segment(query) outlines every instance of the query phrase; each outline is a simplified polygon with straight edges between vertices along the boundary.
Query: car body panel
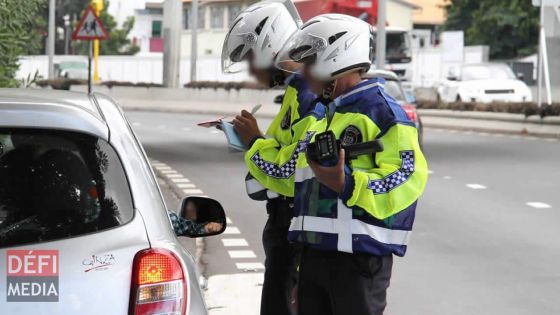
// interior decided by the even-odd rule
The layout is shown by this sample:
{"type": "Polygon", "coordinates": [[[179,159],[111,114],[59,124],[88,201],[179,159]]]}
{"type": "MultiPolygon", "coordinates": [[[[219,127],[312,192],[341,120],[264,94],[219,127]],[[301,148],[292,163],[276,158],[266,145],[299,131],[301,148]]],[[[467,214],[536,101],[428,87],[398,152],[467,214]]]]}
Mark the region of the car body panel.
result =
{"type": "MultiPolygon", "coordinates": [[[[5,299],[6,291],[2,291],[5,286],[6,277],[0,274],[0,313],[19,314],[127,314],[129,305],[132,268],[132,260],[137,252],[146,248],[161,248],[170,250],[179,258],[188,284],[187,291],[187,314],[200,315],[208,314],[198,280],[200,275],[193,257],[180,243],[173,230],[162,195],[155,176],[142,147],[135,136],[122,111],[111,98],[100,94],[88,95],[80,93],[28,89],[24,90],[0,89],[0,127],[45,128],[68,130],[90,134],[106,140],[114,148],[120,159],[128,180],[135,210],[134,220],[125,225],[96,233],[63,240],[17,247],[25,249],[52,249],[60,251],[60,302],[43,305],[46,303],[7,303],[5,299]],[[82,263],[92,255],[107,255],[113,254],[117,263],[106,270],[85,273],[82,263]]],[[[6,250],[17,248],[0,248],[0,262],[5,261],[6,250]]]]}
{"type": "MultiPolygon", "coordinates": [[[[58,250],[59,260],[58,291],[59,301],[46,303],[36,302],[7,302],[7,280],[5,263],[1,264],[3,270],[0,279],[0,309],[2,314],[43,314],[47,315],[80,314],[127,314],[128,310],[132,267],[134,255],[140,250],[150,246],[144,230],[144,223],[140,215],[136,215],[131,222],[115,228],[97,233],[56,241],[7,248],[11,250],[29,250],[30,252],[40,250],[58,250]]],[[[7,253],[6,249],[0,249],[0,261],[7,262],[7,253]]]]}

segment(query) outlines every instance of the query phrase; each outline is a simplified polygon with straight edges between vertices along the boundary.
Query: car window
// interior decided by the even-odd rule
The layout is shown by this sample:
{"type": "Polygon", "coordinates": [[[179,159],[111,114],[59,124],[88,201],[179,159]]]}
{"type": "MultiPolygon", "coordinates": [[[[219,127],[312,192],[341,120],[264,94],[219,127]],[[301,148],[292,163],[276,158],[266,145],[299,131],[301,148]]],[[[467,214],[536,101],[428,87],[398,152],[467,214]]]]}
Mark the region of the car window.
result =
{"type": "Polygon", "coordinates": [[[462,81],[479,80],[494,80],[515,79],[515,76],[512,71],[508,66],[504,65],[482,65],[478,66],[469,66],[463,67],[462,72],[462,81]]]}
{"type": "Polygon", "coordinates": [[[122,225],[130,221],[135,214],[130,189],[121,163],[114,149],[104,140],[88,135],[73,132],[32,129],[0,129],[0,247],[42,242],[73,237],[105,230],[122,225]]]}

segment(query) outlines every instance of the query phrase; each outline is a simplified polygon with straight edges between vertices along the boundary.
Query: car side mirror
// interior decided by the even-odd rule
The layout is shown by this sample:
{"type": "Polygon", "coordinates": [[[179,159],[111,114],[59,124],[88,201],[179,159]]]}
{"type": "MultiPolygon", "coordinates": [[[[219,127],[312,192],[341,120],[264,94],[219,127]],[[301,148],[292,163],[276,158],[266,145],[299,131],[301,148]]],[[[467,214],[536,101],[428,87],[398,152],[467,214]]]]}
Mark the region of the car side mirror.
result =
{"type": "Polygon", "coordinates": [[[284,94],[279,94],[281,95],[278,95],[275,97],[273,102],[276,104],[282,104],[284,96],[284,94]]]}
{"type": "Polygon", "coordinates": [[[516,73],[517,80],[518,79],[522,81],[524,81],[524,74],[523,72],[520,72],[516,73]]]}
{"type": "Polygon", "coordinates": [[[224,232],[226,228],[226,217],[225,212],[221,204],[217,201],[213,199],[204,197],[188,197],[182,200],[179,216],[188,222],[190,227],[182,236],[187,236],[193,238],[211,236],[220,234],[224,232]]]}

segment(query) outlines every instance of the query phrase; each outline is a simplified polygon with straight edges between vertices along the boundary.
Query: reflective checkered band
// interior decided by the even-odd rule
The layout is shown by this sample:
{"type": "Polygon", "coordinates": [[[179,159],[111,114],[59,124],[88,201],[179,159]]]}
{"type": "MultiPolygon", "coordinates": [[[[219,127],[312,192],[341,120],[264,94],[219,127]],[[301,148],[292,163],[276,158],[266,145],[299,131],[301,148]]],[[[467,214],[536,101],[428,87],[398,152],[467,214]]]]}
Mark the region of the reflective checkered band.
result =
{"type": "Polygon", "coordinates": [[[299,141],[292,155],[288,161],[282,165],[275,164],[267,161],[263,159],[258,151],[251,157],[252,162],[262,171],[268,176],[275,178],[282,179],[290,178],[295,172],[297,161],[300,153],[304,151],[313,136],[315,132],[307,132],[304,140],[299,141]]]}
{"type": "Polygon", "coordinates": [[[405,182],[410,178],[414,171],[414,151],[401,151],[400,154],[402,160],[402,164],[400,169],[381,179],[377,180],[373,180],[369,181],[368,186],[369,189],[373,190],[374,194],[382,194],[387,193],[405,182]]]}

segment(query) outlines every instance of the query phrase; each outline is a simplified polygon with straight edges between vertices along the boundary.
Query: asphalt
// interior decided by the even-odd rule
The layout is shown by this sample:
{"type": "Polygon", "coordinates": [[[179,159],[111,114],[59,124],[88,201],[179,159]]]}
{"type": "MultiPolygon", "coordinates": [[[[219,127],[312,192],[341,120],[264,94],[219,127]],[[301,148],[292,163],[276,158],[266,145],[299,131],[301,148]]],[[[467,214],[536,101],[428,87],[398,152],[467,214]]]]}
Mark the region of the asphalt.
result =
{"type": "MultiPolygon", "coordinates": [[[[486,133],[453,131],[427,128],[424,137],[424,147],[432,173],[426,191],[419,204],[414,232],[407,255],[403,258],[396,258],[386,314],[394,315],[417,314],[509,314],[560,314],[558,295],[560,291],[560,241],[558,225],[560,221],[560,142],[556,140],[486,133]]],[[[203,258],[205,274],[220,285],[232,279],[238,282],[250,279],[253,292],[258,290],[258,277],[263,269],[240,268],[236,263],[262,264],[264,260],[261,233],[266,217],[263,203],[251,201],[245,194],[243,179],[246,172],[241,155],[228,153],[223,133],[195,126],[197,122],[209,119],[213,116],[177,113],[127,112],[128,117],[151,158],[167,164],[189,179],[205,194],[220,201],[224,207],[231,222],[229,231],[238,233],[206,238],[206,250],[203,258]],[[224,247],[223,239],[245,239],[247,247],[224,247]],[[242,258],[232,258],[232,251],[243,250],[242,258]]],[[[213,303],[226,314],[242,314],[227,307],[246,303],[244,314],[257,314],[259,298],[251,293],[223,289],[211,297],[213,303]],[[231,301],[231,296],[249,296],[253,298],[231,301]]]]}

